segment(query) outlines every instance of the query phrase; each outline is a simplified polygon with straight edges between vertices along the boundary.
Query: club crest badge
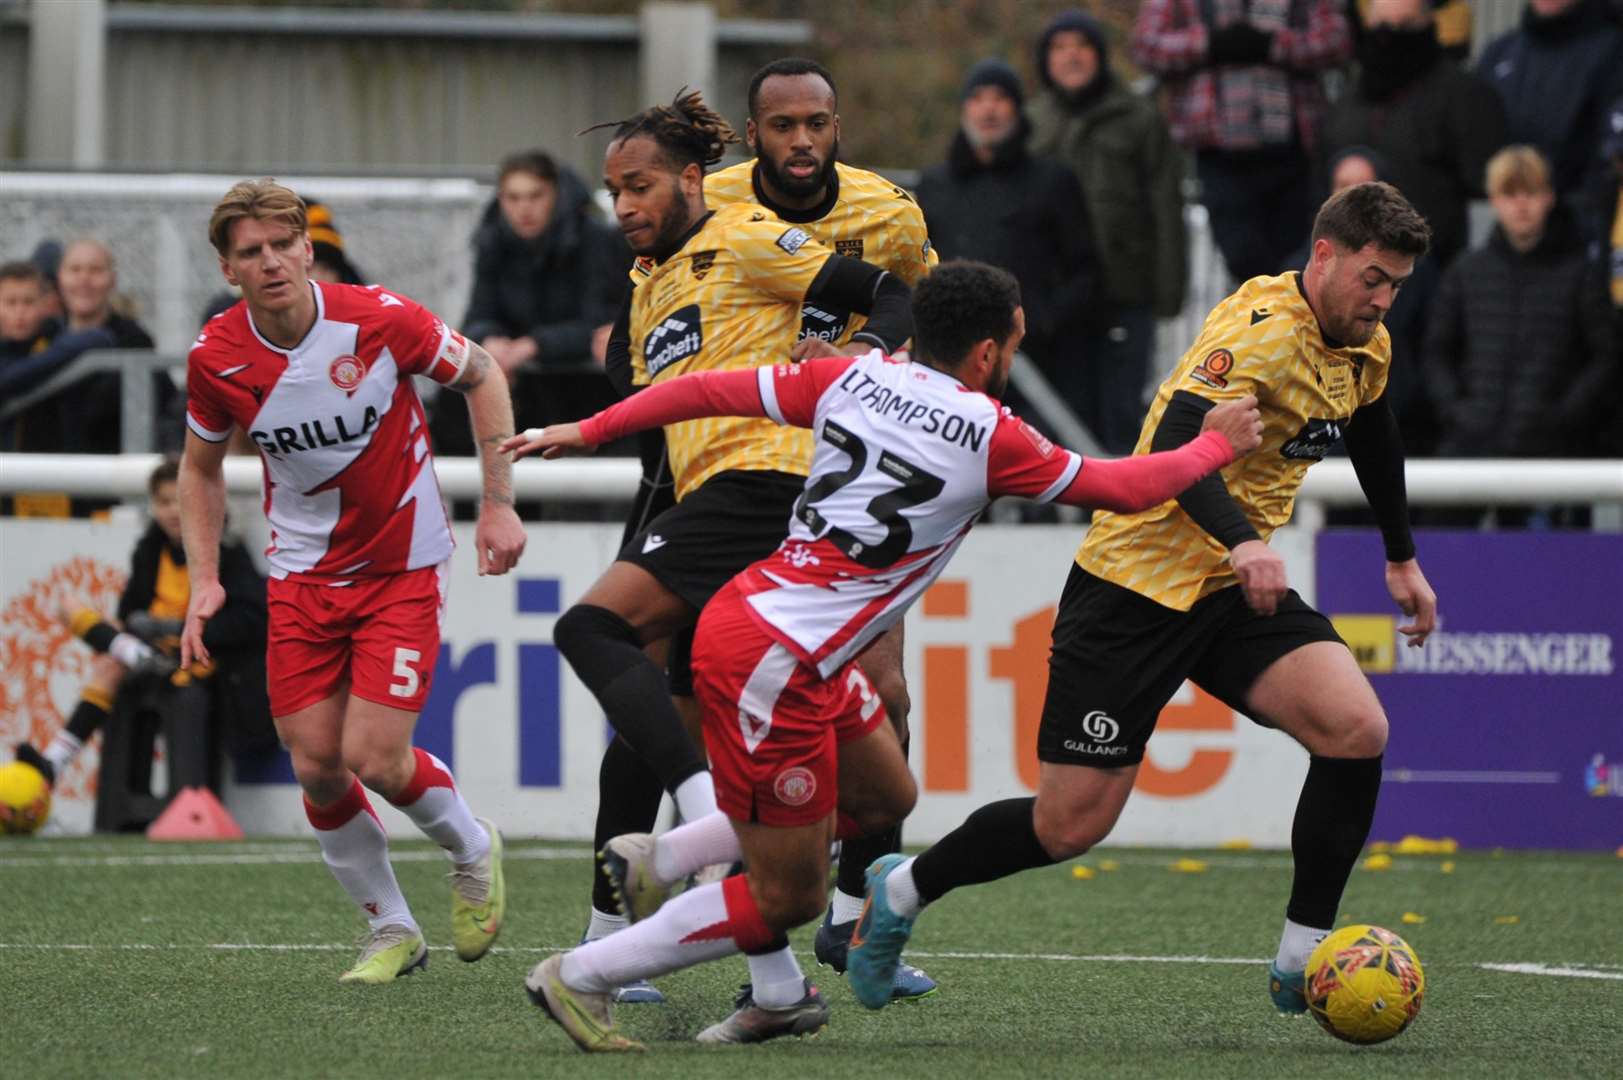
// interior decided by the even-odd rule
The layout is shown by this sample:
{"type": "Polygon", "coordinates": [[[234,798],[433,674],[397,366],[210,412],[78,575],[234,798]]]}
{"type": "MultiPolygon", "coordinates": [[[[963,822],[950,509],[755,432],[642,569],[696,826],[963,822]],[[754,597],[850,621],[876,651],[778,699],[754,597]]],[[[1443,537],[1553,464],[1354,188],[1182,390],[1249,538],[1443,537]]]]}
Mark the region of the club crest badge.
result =
{"type": "Polygon", "coordinates": [[[362,382],[366,373],[366,367],[359,358],[351,353],[334,358],[329,368],[329,375],[333,384],[342,391],[352,394],[362,382]]]}

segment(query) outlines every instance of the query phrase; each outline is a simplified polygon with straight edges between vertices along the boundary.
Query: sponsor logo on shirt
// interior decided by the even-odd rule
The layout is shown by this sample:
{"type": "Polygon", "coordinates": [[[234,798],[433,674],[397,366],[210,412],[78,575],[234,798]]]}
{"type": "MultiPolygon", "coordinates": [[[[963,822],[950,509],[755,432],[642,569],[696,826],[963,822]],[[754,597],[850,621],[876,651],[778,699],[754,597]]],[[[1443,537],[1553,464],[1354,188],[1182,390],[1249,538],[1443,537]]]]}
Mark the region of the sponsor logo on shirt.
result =
{"type": "Polygon", "coordinates": [[[791,227],[778,237],[775,243],[788,254],[795,255],[811,238],[809,234],[803,230],[795,227],[791,227]]]}
{"type": "Polygon", "coordinates": [[[803,306],[801,326],[797,340],[812,338],[830,342],[838,341],[844,334],[849,324],[850,312],[825,309],[808,304],[803,306]]]}
{"type": "Polygon", "coordinates": [[[650,379],[668,366],[698,354],[703,345],[700,311],[698,304],[690,304],[679,309],[668,316],[647,335],[642,349],[645,363],[650,379]]]}
{"type": "Polygon", "coordinates": [[[1324,459],[1335,444],[1341,440],[1343,432],[1341,420],[1313,418],[1309,420],[1294,438],[1287,441],[1281,448],[1281,455],[1289,459],[1319,461],[1324,459]]]}
{"type": "Polygon", "coordinates": [[[1225,389],[1228,384],[1227,375],[1232,371],[1234,364],[1233,354],[1228,349],[1216,349],[1209,353],[1190,374],[1194,379],[1215,389],[1225,389]]]}
{"type": "Polygon", "coordinates": [[[379,423],[381,413],[369,404],[360,418],[352,416],[336,415],[328,418],[302,421],[295,426],[278,426],[268,430],[256,429],[249,431],[250,436],[268,456],[279,459],[295,453],[335,446],[367,436],[379,423]]]}

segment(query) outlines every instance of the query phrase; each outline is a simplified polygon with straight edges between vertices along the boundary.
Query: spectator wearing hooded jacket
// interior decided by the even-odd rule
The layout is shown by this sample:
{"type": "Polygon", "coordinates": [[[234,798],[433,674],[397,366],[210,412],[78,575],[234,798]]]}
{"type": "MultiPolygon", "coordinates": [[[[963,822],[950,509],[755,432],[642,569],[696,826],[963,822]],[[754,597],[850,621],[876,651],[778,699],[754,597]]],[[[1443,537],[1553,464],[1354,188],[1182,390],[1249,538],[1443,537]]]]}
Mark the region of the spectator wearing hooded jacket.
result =
{"type": "Polygon", "coordinates": [[[1173,317],[1182,310],[1189,272],[1181,186],[1185,165],[1155,104],[1125,88],[1112,70],[1103,24],[1083,11],[1069,10],[1054,18],[1037,42],[1036,63],[1043,87],[1026,111],[1032,130],[1027,146],[1032,155],[1053,157],[1072,169],[1080,182],[1092,229],[1099,280],[1078,352],[1086,360],[1069,368],[1074,383],[1063,378],[1060,390],[1067,400],[1083,404],[1081,418],[1108,452],[1127,453],[1135,443],[1145,413],[1143,396],[1154,346],[1155,317],[1173,317]]]}
{"type": "Polygon", "coordinates": [[[1600,430],[1609,422],[1616,402],[1607,400],[1606,389],[1616,382],[1618,359],[1613,343],[1606,291],[1600,268],[1587,259],[1577,225],[1552,188],[1552,169],[1536,148],[1512,145],[1493,157],[1487,169],[1487,186],[1498,223],[1486,245],[1460,257],[1445,274],[1430,313],[1423,370],[1441,421],[1440,453],[1465,457],[1562,457],[1594,454],[1600,430]]]}
{"type": "Polygon", "coordinates": [[[1146,0],[1139,7],[1133,33],[1133,58],[1169,86],[1168,112],[1174,138],[1194,155],[1214,239],[1232,276],[1240,281],[1276,273],[1281,260],[1307,237],[1316,211],[1312,181],[1316,134],[1326,108],[1319,78],[1352,58],[1352,32],[1342,0],[1146,0]]]}
{"type": "MultiPolygon", "coordinates": [[[[628,283],[630,255],[617,231],[593,217],[589,192],[578,176],[538,149],[512,154],[501,163],[496,198],[487,206],[474,238],[475,262],[473,292],[461,329],[490,353],[511,382],[516,416],[529,426],[579,419],[615,401],[605,376],[589,368],[602,365],[607,333],[628,283]]],[[[437,450],[452,454],[473,454],[466,410],[458,407],[436,411],[431,425],[437,450]]]]}
{"type": "Polygon", "coordinates": [[[1598,151],[1605,137],[1610,104],[1623,92],[1623,22],[1608,0],[1529,0],[1518,28],[1495,39],[1483,51],[1476,72],[1499,92],[1507,112],[1509,141],[1536,146],[1550,162],[1555,193],[1576,212],[1587,236],[1598,241],[1609,221],[1594,195],[1604,186],[1607,167],[1598,151]]]}
{"type": "Polygon", "coordinates": [[[1087,361],[1081,352],[1095,270],[1089,225],[1080,185],[1073,171],[1055,160],[1031,157],[1027,149],[1028,125],[1023,112],[1024,91],[1015,69],[1000,59],[985,59],[971,67],[961,93],[961,122],[945,162],[925,170],[915,193],[925,216],[932,242],[942,259],[974,259],[1009,270],[1019,282],[1027,328],[1022,347],[1051,382],[1074,383],[1065,370],[1087,361]]]}

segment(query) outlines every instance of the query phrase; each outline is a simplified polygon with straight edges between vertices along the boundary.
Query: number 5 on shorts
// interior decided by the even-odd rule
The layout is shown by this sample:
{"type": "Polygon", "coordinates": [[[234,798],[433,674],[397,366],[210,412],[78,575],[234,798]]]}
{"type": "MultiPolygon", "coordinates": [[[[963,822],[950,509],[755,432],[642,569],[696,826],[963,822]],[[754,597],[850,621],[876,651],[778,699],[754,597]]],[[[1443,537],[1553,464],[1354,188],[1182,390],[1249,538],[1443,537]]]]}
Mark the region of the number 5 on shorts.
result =
{"type": "Polygon", "coordinates": [[[420,661],[421,655],[420,651],[397,646],[394,657],[393,676],[400,681],[391,683],[389,687],[391,695],[403,698],[413,697],[417,693],[420,683],[419,673],[410,666],[420,661]]]}

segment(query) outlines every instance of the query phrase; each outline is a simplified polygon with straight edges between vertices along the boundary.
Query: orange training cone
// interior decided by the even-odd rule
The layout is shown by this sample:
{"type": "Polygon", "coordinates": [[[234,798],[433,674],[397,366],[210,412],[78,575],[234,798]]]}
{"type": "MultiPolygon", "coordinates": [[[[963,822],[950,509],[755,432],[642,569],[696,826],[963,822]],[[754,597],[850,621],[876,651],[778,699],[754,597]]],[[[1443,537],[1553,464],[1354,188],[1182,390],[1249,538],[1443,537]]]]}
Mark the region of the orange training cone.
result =
{"type": "Polygon", "coordinates": [[[230,814],[211,791],[203,787],[186,787],[175,797],[164,811],[147,829],[146,836],[152,840],[234,840],[243,838],[243,831],[230,814]]]}

